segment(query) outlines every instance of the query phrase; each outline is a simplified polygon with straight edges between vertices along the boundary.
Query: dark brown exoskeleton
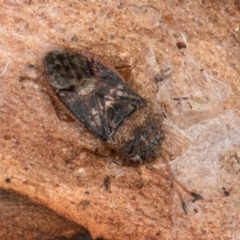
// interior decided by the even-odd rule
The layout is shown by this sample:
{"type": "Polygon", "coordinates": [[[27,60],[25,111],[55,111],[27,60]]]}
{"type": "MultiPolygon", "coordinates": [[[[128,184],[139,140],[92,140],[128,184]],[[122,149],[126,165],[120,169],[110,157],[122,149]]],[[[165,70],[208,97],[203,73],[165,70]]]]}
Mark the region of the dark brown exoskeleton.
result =
{"type": "Polygon", "coordinates": [[[123,156],[129,163],[149,163],[156,158],[156,149],[159,149],[163,135],[161,130],[162,118],[155,119],[152,111],[147,102],[134,91],[126,84],[117,70],[101,60],[97,56],[85,51],[74,52],[62,50],[55,50],[48,53],[44,59],[44,68],[47,82],[60,99],[77,119],[81,121],[92,132],[98,137],[123,156]]]}
{"type": "MultiPolygon", "coordinates": [[[[155,160],[160,149],[163,138],[163,132],[161,131],[162,119],[154,114],[149,104],[125,83],[120,73],[108,63],[102,60],[102,58],[85,50],[62,50],[53,50],[47,53],[43,60],[44,68],[44,84],[48,91],[53,102],[59,102],[68,109],[68,113],[74,118],[82,122],[91,132],[104,141],[113,149],[119,153],[125,160],[126,164],[148,164],[155,160]]],[[[197,199],[202,199],[200,195],[191,192],[189,193],[197,199]]],[[[186,208],[185,203],[182,199],[183,208],[186,214],[186,208]]]]}

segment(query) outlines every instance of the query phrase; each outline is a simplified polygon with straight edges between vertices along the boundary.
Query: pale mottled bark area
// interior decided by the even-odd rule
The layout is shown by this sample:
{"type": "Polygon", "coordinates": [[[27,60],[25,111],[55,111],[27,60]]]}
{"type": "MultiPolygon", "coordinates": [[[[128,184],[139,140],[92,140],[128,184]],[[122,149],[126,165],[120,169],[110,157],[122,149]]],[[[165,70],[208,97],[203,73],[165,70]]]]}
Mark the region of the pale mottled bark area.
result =
{"type": "MultiPolygon", "coordinates": [[[[2,0],[0,11],[0,33],[1,37],[0,72],[0,188],[19,192],[69,220],[88,229],[94,238],[99,237],[118,240],[152,239],[240,239],[239,224],[240,211],[238,201],[240,197],[239,189],[240,151],[240,89],[239,85],[240,35],[240,6],[238,1],[90,1],[30,1],[2,0]],[[128,83],[142,96],[152,103],[156,113],[164,113],[165,117],[163,127],[166,137],[163,147],[174,154],[171,167],[175,177],[191,190],[195,191],[204,197],[204,201],[191,202],[191,197],[184,194],[188,209],[188,216],[184,215],[177,195],[168,181],[142,167],[141,176],[136,169],[118,166],[111,162],[114,158],[98,139],[93,136],[79,123],[70,123],[59,121],[44,88],[31,82],[19,83],[19,76],[41,76],[41,61],[44,54],[50,49],[59,45],[70,48],[87,48],[93,52],[103,56],[115,65],[129,64],[133,69],[133,76],[128,83]],[[157,85],[153,79],[169,67],[173,72],[157,85]],[[110,190],[106,190],[104,183],[105,176],[110,176],[110,190]],[[5,182],[7,178],[11,179],[10,183],[5,182]]],[[[9,212],[5,210],[0,219],[2,225],[11,225],[9,212]]],[[[39,228],[45,229],[45,225],[52,224],[52,229],[57,229],[55,221],[40,221],[39,228]]],[[[158,172],[164,171],[161,156],[154,162],[158,172]]],[[[48,233],[50,238],[54,239],[63,235],[60,229],[59,236],[48,233]]],[[[13,208],[17,217],[23,210],[19,208],[13,208]]],[[[6,203],[1,200],[1,209],[5,208],[6,203]]],[[[32,228],[28,234],[40,232],[32,228]]],[[[43,235],[32,239],[46,239],[43,235]]]]}

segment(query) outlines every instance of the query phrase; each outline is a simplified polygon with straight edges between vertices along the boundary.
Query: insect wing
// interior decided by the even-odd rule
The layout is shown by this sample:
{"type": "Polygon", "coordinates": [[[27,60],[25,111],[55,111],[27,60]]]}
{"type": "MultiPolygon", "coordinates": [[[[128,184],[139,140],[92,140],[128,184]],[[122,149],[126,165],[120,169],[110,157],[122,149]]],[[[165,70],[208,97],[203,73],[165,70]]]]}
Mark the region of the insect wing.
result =
{"type": "Polygon", "coordinates": [[[44,62],[45,70],[49,84],[55,88],[57,93],[61,99],[78,119],[83,122],[86,126],[100,138],[104,140],[108,139],[111,134],[114,134],[118,127],[124,120],[129,115],[146,102],[126,84],[123,81],[120,76],[100,62],[94,60],[94,57],[88,58],[81,54],[64,51],[52,51],[45,57],[44,62]]]}

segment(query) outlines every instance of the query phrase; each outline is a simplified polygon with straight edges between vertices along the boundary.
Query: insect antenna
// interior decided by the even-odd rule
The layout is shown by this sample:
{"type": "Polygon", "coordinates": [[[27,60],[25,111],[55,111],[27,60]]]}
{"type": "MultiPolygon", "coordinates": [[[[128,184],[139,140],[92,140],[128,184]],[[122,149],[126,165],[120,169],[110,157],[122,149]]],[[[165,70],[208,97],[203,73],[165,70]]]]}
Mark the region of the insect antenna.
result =
{"type": "Polygon", "coordinates": [[[162,152],[166,152],[168,156],[170,156],[171,159],[172,154],[168,151],[164,149],[161,149],[161,153],[160,154],[163,158],[168,171],[170,175],[170,177],[162,173],[159,173],[156,169],[152,168],[149,164],[146,163],[145,165],[148,169],[154,173],[155,173],[170,181],[174,189],[179,197],[181,201],[183,210],[186,215],[187,215],[187,210],[186,203],[179,189],[179,187],[184,191],[193,197],[194,197],[194,199],[193,201],[199,200],[203,200],[203,197],[200,195],[187,189],[184,185],[175,178],[172,172],[170,167],[169,162],[162,152]]]}

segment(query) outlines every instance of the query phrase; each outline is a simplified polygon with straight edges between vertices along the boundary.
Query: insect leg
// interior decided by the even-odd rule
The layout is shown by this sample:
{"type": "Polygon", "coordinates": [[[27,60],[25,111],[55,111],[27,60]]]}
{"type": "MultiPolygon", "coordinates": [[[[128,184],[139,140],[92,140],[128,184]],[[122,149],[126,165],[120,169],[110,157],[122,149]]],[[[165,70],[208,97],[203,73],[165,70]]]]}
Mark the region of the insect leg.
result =
{"type": "Polygon", "coordinates": [[[74,118],[73,116],[69,110],[67,109],[66,108],[62,102],[58,99],[57,99],[53,96],[49,94],[49,97],[53,107],[55,111],[58,118],[62,121],[68,122],[72,122],[76,120],[74,118]]]}
{"type": "Polygon", "coordinates": [[[122,76],[123,78],[126,82],[130,79],[132,71],[132,70],[131,66],[127,65],[122,65],[124,66],[115,66],[115,67],[119,72],[122,76]]]}
{"type": "Polygon", "coordinates": [[[37,78],[33,78],[26,76],[19,76],[19,82],[32,82],[42,86],[44,86],[44,84],[41,79],[37,78]]]}
{"type": "MultiPolygon", "coordinates": [[[[203,200],[203,197],[200,195],[187,189],[185,186],[174,177],[171,171],[171,169],[168,162],[166,157],[165,156],[161,154],[162,155],[168,169],[168,171],[171,175],[171,181],[173,184],[173,186],[176,185],[180,187],[183,190],[190,195],[194,197],[194,201],[199,200],[203,200]]],[[[187,214],[186,204],[182,196],[176,187],[173,189],[175,189],[181,200],[183,209],[185,214],[187,214]]],[[[171,159],[171,154],[168,150],[162,149],[162,151],[164,151],[171,159]]]]}

